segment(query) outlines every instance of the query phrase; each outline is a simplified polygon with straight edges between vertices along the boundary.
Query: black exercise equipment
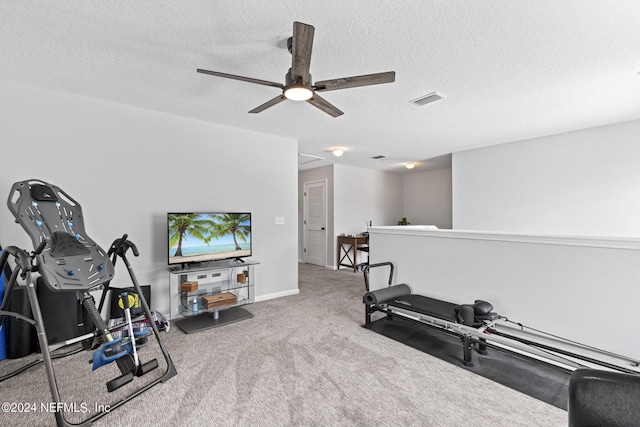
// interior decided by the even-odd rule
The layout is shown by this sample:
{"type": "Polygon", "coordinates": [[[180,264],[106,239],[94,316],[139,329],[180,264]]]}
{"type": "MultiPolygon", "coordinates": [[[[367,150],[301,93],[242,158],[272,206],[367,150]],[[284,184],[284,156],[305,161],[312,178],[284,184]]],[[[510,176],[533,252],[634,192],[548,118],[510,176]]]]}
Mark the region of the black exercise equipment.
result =
{"type": "MultiPolygon", "coordinates": [[[[7,205],[17,221],[30,236],[35,250],[30,253],[14,246],[4,248],[0,257],[0,269],[4,267],[12,257],[15,267],[7,284],[4,298],[0,307],[0,317],[8,316],[15,319],[19,319],[35,327],[52,397],[52,403],[63,408],[52,362],[51,349],[82,342],[85,350],[93,350],[93,371],[115,361],[121,374],[106,383],[106,389],[111,392],[160,366],[155,358],[143,364],[136,350],[145,338],[153,333],[168,365],[164,374],[111,405],[109,412],[101,411],[79,424],[87,426],[126,402],[157,384],[166,381],[178,373],[165,347],[151,311],[126,255],[129,250],[138,257],[138,249],[125,235],[112,243],[107,253],[86,234],[81,206],[72,198],[58,187],[39,180],[28,180],[13,184],[7,205]],[[129,332],[127,339],[112,337],[113,330],[108,327],[95,304],[91,291],[106,291],[113,276],[117,258],[121,258],[127,268],[135,292],[151,330],[133,332],[131,317],[127,316],[127,325],[129,332]],[[72,320],[84,329],[79,336],[69,339],[65,336],[57,336],[55,345],[51,345],[45,326],[50,329],[52,323],[43,321],[43,314],[46,310],[40,304],[37,288],[47,288],[46,292],[66,300],[72,295],[80,315],[72,320]],[[9,303],[19,290],[26,290],[32,318],[8,310],[9,303]]],[[[55,416],[58,426],[78,425],[67,423],[62,411],[56,411],[55,416]]],[[[130,315],[129,293],[124,290],[122,297],[125,301],[125,312],[130,315]]]]}
{"type": "Polygon", "coordinates": [[[594,369],[579,369],[573,372],[569,382],[569,398],[568,409],[569,427],[605,426],[610,427],[638,427],[640,420],[640,379],[638,375],[594,369]]]}
{"type": "Polygon", "coordinates": [[[562,338],[516,323],[494,312],[491,304],[482,300],[476,300],[472,303],[464,304],[457,304],[411,293],[410,287],[405,284],[392,285],[394,268],[392,262],[381,262],[364,267],[364,276],[366,291],[363,297],[365,308],[365,327],[371,327],[373,313],[378,312],[384,313],[389,321],[395,316],[400,316],[445,333],[459,337],[463,345],[463,363],[471,366],[473,350],[485,355],[488,347],[520,354],[560,367],[570,372],[580,368],[603,368],[633,374],[640,374],[640,361],[562,338]],[[369,270],[379,267],[390,267],[390,274],[387,287],[370,291],[369,270]]]}

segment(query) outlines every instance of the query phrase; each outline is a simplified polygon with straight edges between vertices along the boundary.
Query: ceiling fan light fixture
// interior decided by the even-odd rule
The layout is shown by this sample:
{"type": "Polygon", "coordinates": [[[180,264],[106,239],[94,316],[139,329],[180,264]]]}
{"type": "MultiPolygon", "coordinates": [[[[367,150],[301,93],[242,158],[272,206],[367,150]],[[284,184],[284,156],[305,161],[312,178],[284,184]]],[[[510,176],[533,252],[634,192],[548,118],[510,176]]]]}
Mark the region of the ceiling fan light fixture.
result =
{"type": "Polygon", "coordinates": [[[313,90],[306,86],[302,84],[295,84],[285,87],[283,93],[286,98],[295,101],[307,101],[313,97],[313,90]]]}

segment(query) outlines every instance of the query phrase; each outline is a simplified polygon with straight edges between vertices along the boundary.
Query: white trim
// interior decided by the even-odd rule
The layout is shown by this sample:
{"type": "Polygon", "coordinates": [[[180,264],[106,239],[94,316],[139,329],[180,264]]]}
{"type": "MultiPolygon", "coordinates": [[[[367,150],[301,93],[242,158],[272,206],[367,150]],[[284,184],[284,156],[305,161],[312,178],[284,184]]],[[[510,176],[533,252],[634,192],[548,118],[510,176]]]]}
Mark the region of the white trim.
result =
{"type": "Polygon", "coordinates": [[[300,293],[299,289],[292,289],[294,290],[283,291],[264,295],[255,297],[254,302],[258,302],[277,298],[289,296],[296,295],[300,293]]]}
{"type": "Polygon", "coordinates": [[[307,232],[308,201],[307,194],[310,186],[320,186],[323,190],[323,209],[324,223],[322,226],[324,233],[323,245],[324,245],[323,251],[325,260],[324,259],[325,265],[328,261],[327,251],[328,245],[328,206],[328,180],[326,179],[321,179],[303,182],[303,251],[302,256],[305,263],[307,262],[308,233],[307,232]]]}
{"type": "Polygon", "coordinates": [[[438,229],[433,226],[421,225],[414,226],[386,226],[372,227],[368,228],[369,233],[422,236],[440,238],[494,241],[515,242],[538,244],[591,247],[636,250],[640,250],[640,238],[626,237],[584,236],[552,235],[542,235],[499,232],[438,229]]]}

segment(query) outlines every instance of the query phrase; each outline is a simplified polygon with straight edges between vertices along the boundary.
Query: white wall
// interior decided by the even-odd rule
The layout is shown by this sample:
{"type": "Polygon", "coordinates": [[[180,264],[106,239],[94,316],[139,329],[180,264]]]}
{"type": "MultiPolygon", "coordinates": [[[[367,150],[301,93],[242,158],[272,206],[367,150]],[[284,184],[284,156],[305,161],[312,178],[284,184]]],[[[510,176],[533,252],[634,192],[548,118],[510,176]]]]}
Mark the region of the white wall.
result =
{"type": "Polygon", "coordinates": [[[640,120],[582,130],[453,154],[453,225],[455,229],[510,231],[555,234],[620,236],[640,236],[640,120]]]}
{"type": "Polygon", "coordinates": [[[430,224],[442,229],[452,229],[452,193],[451,180],[452,172],[450,168],[403,175],[403,215],[412,224],[430,224]]]}
{"type": "Polygon", "coordinates": [[[372,221],[373,225],[394,225],[402,218],[402,176],[385,172],[341,165],[334,165],[334,181],[335,233],[360,233],[366,231],[368,221],[372,221]]]}
{"type": "MultiPolygon", "coordinates": [[[[7,196],[13,183],[28,179],[39,179],[57,185],[83,206],[87,233],[104,248],[126,232],[142,254],[130,259],[140,284],[152,284],[152,309],[169,313],[169,276],[166,270],[167,256],[166,213],[172,211],[236,210],[253,212],[253,257],[262,263],[256,269],[256,298],[297,292],[297,212],[296,207],[297,143],[294,139],[271,136],[121,105],[0,81],[0,133],[1,143],[0,194],[7,196]],[[285,225],[274,225],[274,216],[285,216],[285,225]]],[[[0,209],[0,242],[3,246],[14,245],[32,250],[28,236],[14,220],[7,208],[0,209]]],[[[116,269],[115,286],[130,284],[128,274],[122,268],[116,269]]]]}
{"type": "MultiPolygon", "coordinates": [[[[334,237],[332,246],[334,250],[333,263],[336,257],[335,250],[337,244],[336,235],[343,233],[354,233],[359,234],[367,230],[367,225],[370,220],[373,225],[394,225],[403,217],[402,196],[402,176],[381,171],[338,165],[334,165],[334,237]]],[[[365,261],[359,257],[358,262],[365,261]]]]}

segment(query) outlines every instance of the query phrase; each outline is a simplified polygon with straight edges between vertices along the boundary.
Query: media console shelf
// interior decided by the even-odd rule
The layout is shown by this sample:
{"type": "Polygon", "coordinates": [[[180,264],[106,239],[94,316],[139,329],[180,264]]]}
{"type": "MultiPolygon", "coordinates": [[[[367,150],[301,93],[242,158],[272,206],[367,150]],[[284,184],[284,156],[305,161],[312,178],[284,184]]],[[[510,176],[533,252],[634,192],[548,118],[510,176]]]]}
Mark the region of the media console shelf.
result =
{"type": "Polygon", "coordinates": [[[249,258],[242,261],[236,260],[226,260],[210,262],[205,265],[184,268],[176,267],[167,268],[170,274],[171,304],[171,318],[179,318],[175,323],[177,327],[187,334],[224,325],[253,317],[251,313],[241,306],[254,303],[254,267],[260,263],[249,258]]]}

